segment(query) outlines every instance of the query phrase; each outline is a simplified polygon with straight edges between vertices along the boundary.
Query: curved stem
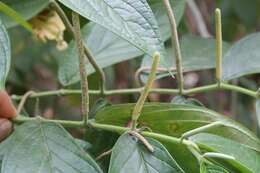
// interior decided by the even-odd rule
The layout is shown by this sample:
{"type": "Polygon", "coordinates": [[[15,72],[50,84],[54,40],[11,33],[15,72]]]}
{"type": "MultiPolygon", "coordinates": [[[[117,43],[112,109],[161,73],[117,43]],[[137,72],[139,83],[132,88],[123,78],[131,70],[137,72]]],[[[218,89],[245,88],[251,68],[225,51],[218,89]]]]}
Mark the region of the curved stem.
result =
{"type": "Polygon", "coordinates": [[[30,95],[34,94],[34,91],[29,91],[23,95],[21,100],[18,106],[17,111],[18,116],[21,112],[23,108],[25,103],[26,103],[27,100],[30,95]]]}
{"type": "Polygon", "coordinates": [[[175,17],[169,1],[170,0],[163,0],[165,8],[166,8],[169,20],[171,26],[172,38],[172,44],[174,48],[175,51],[176,61],[177,76],[179,89],[179,94],[181,95],[183,94],[184,86],[183,76],[182,63],[182,59],[180,46],[178,36],[177,27],[175,17]]]}
{"type": "MultiPolygon", "coordinates": [[[[137,86],[140,87],[142,82],[141,79],[141,74],[145,72],[145,73],[149,74],[147,73],[150,73],[151,69],[151,67],[142,67],[138,69],[135,73],[135,74],[134,78],[137,86]]],[[[162,67],[158,67],[157,70],[159,72],[169,72],[169,70],[172,72],[176,72],[176,68],[174,67],[169,69],[162,67]]]]}

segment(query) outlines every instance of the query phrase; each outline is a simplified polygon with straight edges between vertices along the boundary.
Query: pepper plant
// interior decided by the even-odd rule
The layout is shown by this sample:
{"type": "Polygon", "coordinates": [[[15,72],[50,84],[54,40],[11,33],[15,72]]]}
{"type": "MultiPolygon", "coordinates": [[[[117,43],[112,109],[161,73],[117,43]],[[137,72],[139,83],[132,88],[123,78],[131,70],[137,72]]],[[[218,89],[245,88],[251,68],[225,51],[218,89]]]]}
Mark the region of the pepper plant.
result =
{"type": "MultiPolygon", "coordinates": [[[[195,100],[183,97],[199,93],[223,90],[234,91],[251,97],[256,100],[256,107],[259,113],[259,91],[255,91],[228,83],[229,80],[250,74],[260,72],[260,54],[259,50],[260,34],[256,33],[250,35],[234,44],[231,48],[222,42],[221,10],[216,9],[215,14],[216,37],[215,42],[215,59],[209,58],[204,61],[210,61],[209,66],[203,66],[204,59],[196,58],[191,66],[181,55],[189,51],[184,44],[179,43],[177,28],[185,2],[180,0],[52,0],[17,1],[1,0],[0,5],[0,90],[4,91],[11,60],[11,47],[6,27],[10,27],[18,23],[31,32],[35,29],[26,21],[47,7],[56,12],[63,22],[67,31],[73,38],[66,50],[60,53],[58,78],[61,84],[65,87],[80,81],[81,90],[62,88],[58,90],[41,92],[29,91],[22,96],[12,95],[13,101],[19,101],[16,117],[11,119],[15,126],[12,134],[0,144],[1,173],[100,173],[104,172],[113,173],[213,173],[260,173],[260,140],[255,134],[242,125],[227,117],[205,107],[195,100]],[[40,116],[35,117],[23,115],[22,110],[25,103],[28,99],[40,99],[47,96],[81,95],[81,108],[82,120],[69,120],[47,119],[40,116]],[[106,78],[103,68],[125,60],[132,59],[139,56],[144,56],[142,64],[136,73],[137,79],[145,83],[143,87],[124,89],[110,90],[106,89],[106,78]],[[190,89],[184,89],[183,72],[206,69],[215,68],[215,75],[216,83],[190,89]],[[91,110],[89,107],[90,95],[97,95],[103,98],[113,95],[130,95],[139,94],[136,103],[128,103],[111,105],[103,101],[99,102],[91,110]],[[179,88],[153,88],[153,81],[163,76],[171,76],[171,80],[177,80],[179,88]],[[150,93],[167,94],[173,94],[178,95],[169,103],[159,103],[146,101],[150,93]],[[88,75],[95,72],[99,75],[99,90],[89,90],[88,75]],[[72,128],[83,129],[88,135],[83,139],[75,139],[65,128],[72,128]],[[91,150],[99,145],[109,144],[112,140],[111,149],[99,155],[91,150]],[[81,27],[80,22],[80,17],[90,20],[85,26],[81,27]],[[169,47],[164,44],[170,37],[173,46],[169,47]],[[100,162],[105,158],[109,158],[109,162],[100,162]]],[[[197,44],[195,39],[189,42],[197,44]]]]}

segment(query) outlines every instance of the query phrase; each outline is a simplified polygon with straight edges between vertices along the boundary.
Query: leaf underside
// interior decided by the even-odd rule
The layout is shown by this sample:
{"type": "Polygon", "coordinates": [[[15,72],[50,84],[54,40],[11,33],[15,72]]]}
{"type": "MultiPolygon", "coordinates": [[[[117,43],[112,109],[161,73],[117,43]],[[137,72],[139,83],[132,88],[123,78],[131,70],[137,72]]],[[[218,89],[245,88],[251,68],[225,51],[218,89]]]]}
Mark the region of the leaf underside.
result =
{"type": "Polygon", "coordinates": [[[0,21],[0,90],[3,90],[5,88],[5,84],[6,80],[10,67],[11,57],[10,42],[8,34],[6,29],[1,20],[0,21]]]}
{"type": "Polygon", "coordinates": [[[223,67],[222,80],[226,81],[229,80],[237,78],[243,76],[256,73],[260,73],[260,51],[259,47],[260,41],[260,34],[259,32],[257,33],[251,34],[242,39],[233,45],[226,55],[224,56],[223,61],[223,67]]]}
{"type": "Polygon", "coordinates": [[[7,150],[9,151],[4,154],[2,165],[2,173],[37,173],[35,172],[44,173],[54,172],[71,173],[100,173],[102,172],[98,166],[95,162],[75,141],[60,125],[53,123],[46,123],[36,120],[37,121],[28,122],[18,127],[12,135],[7,150]]]}
{"type": "MultiPolygon", "coordinates": [[[[113,28],[108,29],[101,25],[90,22],[82,28],[82,35],[84,43],[88,46],[93,54],[98,65],[103,68],[116,64],[116,63],[131,59],[142,56],[144,54],[149,53],[141,49],[137,46],[121,36],[119,33],[114,33],[111,29],[113,28]]],[[[58,54],[57,57],[59,64],[59,70],[58,74],[60,83],[65,86],[78,82],[80,78],[79,76],[78,57],[77,48],[76,50],[75,42],[71,42],[68,49],[63,52],[58,54]]],[[[159,29],[162,36],[163,41],[167,40],[170,36],[170,27],[167,16],[165,12],[165,8],[162,1],[158,1],[150,0],[149,3],[157,21],[158,21],[159,29]]],[[[177,23],[179,22],[183,14],[184,8],[184,1],[181,0],[171,4],[176,12],[177,23]]],[[[94,73],[95,71],[91,65],[87,62],[86,67],[88,74],[94,73]]],[[[150,42],[148,46],[153,46],[150,42]]]]}
{"type": "Polygon", "coordinates": [[[163,56],[164,52],[164,48],[159,31],[158,25],[153,14],[151,9],[146,1],[147,0],[132,1],[134,0],[98,0],[94,1],[88,0],[58,0],[63,4],[74,11],[78,13],[82,16],[100,25],[122,38],[126,40],[141,50],[152,56],[155,51],[159,51],[163,56]]]}

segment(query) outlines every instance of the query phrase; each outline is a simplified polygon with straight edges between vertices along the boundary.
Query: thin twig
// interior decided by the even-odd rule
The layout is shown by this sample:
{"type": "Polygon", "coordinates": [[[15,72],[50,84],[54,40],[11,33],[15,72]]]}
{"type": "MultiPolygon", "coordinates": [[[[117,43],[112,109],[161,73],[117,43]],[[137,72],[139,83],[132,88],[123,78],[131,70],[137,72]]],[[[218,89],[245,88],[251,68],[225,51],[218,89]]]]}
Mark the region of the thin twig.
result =
{"type": "Polygon", "coordinates": [[[109,150],[102,153],[95,158],[96,162],[97,161],[101,159],[106,156],[110,155],[112,153],[112,149],[109,149],[109,150]]]}
{"type": "MultiPolygon", "coordinates": [[[[99,66],[96,61],[95,58],[85,43],[84,46],[84,51],[90,63],[94,68],[95,70],[99,75],[101,80],[100,82],[101,94],[105,92],[105,86],[106,80],[104,72],[99,66]]],[[[68,18],[62,9],[59,5],[55,0],[52,0],[52,3],[50,5],[59,15],[64,23],[66,27],[66,28],[71,35],[74,35],[74,32],[73,27],[70,22],[68,18]]]]}
{"type": "Polygon", "coordinates": [[[221,17],[221,13],[220,9],[216,9],[215,13],[216,27],[216,78],[217,82],[219,85],[220,87],[222,72],[222,32],[221,17]]]}
{"type": "Polygon", "coordinates": [[[149,93],[151,89],[156,76],[157,69],[160,59],[160,54],[157,52],[156,52],[153,57],[153,62],[151,70],[151,72],[148,77],[148,79],[143,91],[138,100],[134,108],[132,115],[132,119],[133,123],[132,127],[133,131],[136,127],[138,118],[139,118],[140,114],[146,99],[149,94],[149,93]]]}
{"type": "Polygon", "coordinates": [[[145,146],[150,152],[154,152],[154,148],[153,147],[142,135],[135,131],[129,131],[128,134],[134,136],[145,145],[145,146]]]}
{"type": "Polygon", "coordinates": [[[79,63],[81,82],[82,97],[81,106],[81,110],[84,124],[87,125],[89,108],[89,100],[88,87],[87,72],[85,66],[86,62],[85,61],[85,56],[83,42],[81,39],[80,24],[79,20],[79,16],[77,13],[73,12],[72,13],[72,20],[74,28],[74,33],[75,40],[77,44],[79,57],[79,63]]]}
{"type": "Polygon", "coordinates": [[[182,63],[182,59],[180,47],[178,36],[177,27],[175,17],[169,1],[170,0],[163,0],[165,8],[166,8],[169,20],[171,26],[172,38],[171,36],[172,42],[172,44],[175,51],[176,60],[177,78],[178,80],[179,94],[183,95],[184,85],[183,76],[182,63]]]}
{"type": "MultiPolygon", "coordinates": [[[[145,67],[147,66],[139,68],[135,73],[135,76],[134,77],[137,87],[140,87],[142,82],[141,79],[141,74],[144,73],[148,73],[146,74],[150,73],[151,69],[151,67],[145,67]]],[[[159,67],[158,66],[157,71],[162,73],[165,72],[169,72],[169,70],[172,72],[176,72],[176,68],[175,67],[168,69],[163,67],[159,67]]]]}

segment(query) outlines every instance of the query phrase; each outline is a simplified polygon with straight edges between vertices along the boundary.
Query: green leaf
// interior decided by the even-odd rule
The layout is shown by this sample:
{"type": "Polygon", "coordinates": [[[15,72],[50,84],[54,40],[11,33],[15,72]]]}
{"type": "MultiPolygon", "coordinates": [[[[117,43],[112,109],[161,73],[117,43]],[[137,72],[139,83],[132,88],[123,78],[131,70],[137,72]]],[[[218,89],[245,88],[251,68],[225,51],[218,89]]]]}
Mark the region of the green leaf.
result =
{"type": "Polygon", "coordinates": [[[228,52],[224,57],[223,62],[223,69],[222,80],[228,80],[232,79],[251,74],[258,73],[260,72],[260,52],[259,48],[260,40],[260,34],[259,32],[257,33],[251,34],[242,39],[232,46],[230,50],[228,52]]]}
{"type": "MultiPolygon", "coordinates": [[[[140,126],[145,126],[151,128],[155,132],[165,134],[171,136],[180,137],[184,133],[188,131],[208,124],[217,121],[225,121],[230,127],[217,127],[210,130],[208,132],[235,140],[245,145],[258,151],[260,151],[260,143],[258,138],[251,132],[242,126],[231,120],[212,111],[205,108],[192,106],[193,105],[178,105],[167,103],[147,103],[145,104],[138,122],[140,126]],[[235,126],[234,128],[231,126],[235,126]]],[[[135,104],[123,104],[121,105],[116,105],[104,108],[97,113],[95,117],[95,121],[99,123],[109,124],[113,125],[124,126],[131,120],[131,115],[135,104]]],[[[174,144],[163,141],[160,141],[165,145],[169,152],[173,155],[185,172],[190,173],[199,172],[198,165],[196,160],[187,149],[185,146],[178,144],[174,144]]]]}
{"type": "MultiPolygon", "coordinates": [[[[89,23],[82,28],[82,34],[84,42],[90,49],[94,56],[96,61],[100,67],[104,68],[112,65],[116,63],[121,62],[144,54],[139,50],[130,44],[126,41],[104,28],[98,25],[93,23],[89,23]]],[[[76,45],[73,40],[69,45],[68,49],[58,54],[57,57],[59,64],[59,68],[58,75],[60,83],[65,86],[76,83],[80,80],[78,60],[78,55],[76,45]]],[[[86,68],[89,75],[95,72],[95,70],[89,62],[86,64],[86,68]]]]}
{"type": "Polygon", "coordinates": [[[126,133],[121,136],[118,140],[113,148],[112,153],[109,170],[109,173],[133,173],[137,172],[148,173],[185,173],[179,166],[175,160],[173,159],[164,146],[157,141],[148,137],[147,140],[154,148],[154,152],[150,152],[144,145],[143,143],[136,138],[126,133]]]}
{"type": "Polygon", "coordinates": [[[202,164],[201,162],[200,169],[200,173],[229,173],[228,171],[221,167],[214,164],[207,164],[203,162],[202,164]]]}
{"type": "MultiPolygon", "coordinates": [[[[184,36],[180,42],[181,50],[182,53],[183,69],[184,72],[195,71],[209,69],[215,68],[215,39],[207,39],[199,37],[187,35],[185,36],[184,36]]],[[[175,56],[174,51],[171,46],[166,49],[167,55],[165,61],[172,65],[172,67],[175,67],[175,56]]],[[[145,56],[142,63],[141,67],[150,67],[152,62],[151,59],[150,59],[145,56]]],[[[227,52],[229,48],[229,44],[224,42],[223,45],[223,55],[227,52]]],[[[142,78],[144,81],[148,74],[148,73],[143,73],[142,78]]],[[[164,73],[163,76],[167,76],[169,75],[164,73]]],[[[162,64],[161,67],[163,67],[162,64]]]]}
{"type": "Polygon", "coordinates": [[[152,56],[155,51],[159,51],[163,57],[165,51],[163,43],[159,32],[159,28],[151,9],[146,1],[142,0],[137,0],[129,2],[128,0],[98,0],[94,1],[76,0],[58,0],[67,7],[74,11],[78,13],[82,16],[102,26],[133,45],[144,52],[151,56],[152,56]]]}
{"type": "Polygon", "coordinates": [[[5,88],[5,84],[8,74],[10,68],[11,56],[11,49],[9,37],[6,29],[1,20],[0,21],[0,90],[3,90],[5,88]]]}
{"type": "Polygon", "coordinates": [[[208,151],[218,152],[232,156],[235,158],[235,161],[231,160],[226,161],[231,165],[239,170],[243,173],[247,173],[249,172],[256,173],[260,172],[260,152],[250,148],[242,144],[232,140],[219,136],[211,134],[203,133],[193,136],[189,138],[198,144],[199,144],[199,146],[208,151]]]}
{"type": "Polygon", "coordinates": [[[10,17],[25,28],[26,29],[31,32],[32,32],[32,28],[30,24],[23,19],[23,17],[21,17],[19,13],[18,13],[7,5],[5,3],[1,2],[0,3],[0,11],[4,13],[8,16],[10,17]]]}
{"type": "Polygon", "coordinates": [[[12,135],[11,138],[11,142],[8,148],[8,152],[5,153],[2,164],[2,173],[22,173],[51,172],[74,173],[101,173],[102,171],[91,157],[79,146],[77,144],[73,138],[65,131],[63,127],[57,124],[53,123],[45,123],[40,120],[35,120],[37,121],[28,122],[18,127],[12,135]]]}
{"type": "MultiPolygon", "coordinates": [[[[23,19],[27,20],[31,18],[37,14],[41,11],[48,5],[50,1],[48,0],[9,0],[0,0],[7,5],[19,14],[23,19]]],[[[2,19],[4,24],[8,27],[12,27],[17,25],[17,24],[13,19],[6,15],[2,13],[0,13],[0,19],[2,19]]]]}
{"type": "Polygon", "coordinates": [[[205,107],[201,102],[195,99],[191,98],[186,99],[184,96],[178,95],[174,97],[171,102],[173,104],[186,104],[190,105],[199,106],[205,107]]]}
{"type": "Polygon", "coordinates": [[[258,122],[258,125],[260,129],[260,99],[257,99],[256,102],[256,114],[258,122]]]}
{"type": "MultiPolygon", "coordinates": [[[[113,65],[120,62],[132,59],[141,56],[145,53],[140,50],[127,41],[110,31],[97,24],[91,22],[82,28],[82,35],[84,43],[89,47],[93,54],[98,65],[103,68],[113,65]]],[[[58,76],[60,83],[65,86],[76,83],[80,80],[79,72],[78,57],[76,46],[74,41],[71,41],[68,49],[56,55],[58,60],[59,65],[58,76]]],[[[162,1],[149,0],[148,2],[150,3],[152,11],[153,11],[158,22],[160,31],[162,35],[163,40],[166,41],[170,36],[170,28],[167,16],[164,6],[162,1]]],[[[176,13],[176,19],[178,23],[183,15],[185,1],[181,0],[175,2],[171,1],[172,6],[176,13]]],[[[89,75],[95,72],[94,68],[88,62],[86,65],[87,71],[89,75]]]]}
{"type": "MultiPolygon", "coordinates": [[[[162,133],[171,136],[180,137],[184,133],[193,129],[218,121],[223,123],[225,125],[222,127],[217,127],[213,128],[208,132],[215,134],[235,140],[256,150],[260,152],[260,140],[250,131],[246,128],[232,120],[215,112],[205,108],[191,105],[179,105],[167,103],[149,103],[145,104],[141,114],[138,122],[140,126],[146,126],[151,128],[155,132],[162,133]]],[[[95,120],[100,123],[117,125],[124,126],[131,119],[131,115],[134,105],[135,104],[121,104],[107,107],[99,111],[96,115],[95,120]]]]}

